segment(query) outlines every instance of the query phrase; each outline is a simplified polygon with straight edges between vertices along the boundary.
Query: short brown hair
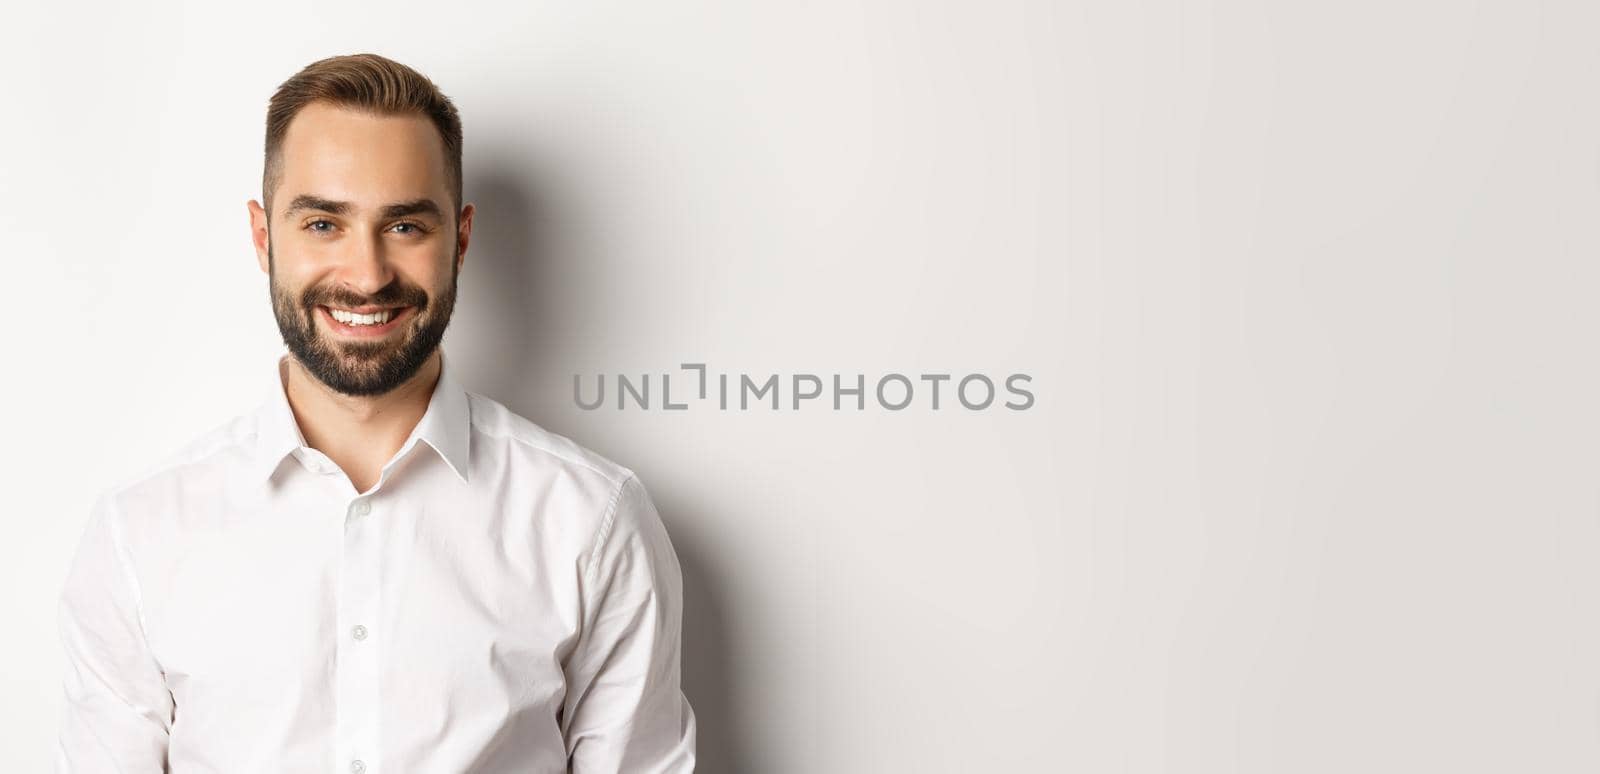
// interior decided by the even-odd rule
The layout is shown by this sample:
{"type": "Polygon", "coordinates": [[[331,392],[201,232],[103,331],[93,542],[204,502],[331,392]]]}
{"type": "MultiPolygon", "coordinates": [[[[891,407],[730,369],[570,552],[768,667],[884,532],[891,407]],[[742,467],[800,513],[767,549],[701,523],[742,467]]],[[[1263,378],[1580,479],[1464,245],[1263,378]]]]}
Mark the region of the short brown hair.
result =
{"type": "Polygon", "coordinates": [[[280,155],[282,141],[293,118],[305,106],[318,100],[384,115],[421,114],[432,121],[442,137],[449,183],[458,211],[462,205],[462,129],[457,109],[433,82],[410,67],[378,55],[369,53],[329,57],[308,65],[278,87],[270,101],[267,114],[263,182],[263,200],[270,213],[272,195],[281,178],[282,166],[280,155]]]}

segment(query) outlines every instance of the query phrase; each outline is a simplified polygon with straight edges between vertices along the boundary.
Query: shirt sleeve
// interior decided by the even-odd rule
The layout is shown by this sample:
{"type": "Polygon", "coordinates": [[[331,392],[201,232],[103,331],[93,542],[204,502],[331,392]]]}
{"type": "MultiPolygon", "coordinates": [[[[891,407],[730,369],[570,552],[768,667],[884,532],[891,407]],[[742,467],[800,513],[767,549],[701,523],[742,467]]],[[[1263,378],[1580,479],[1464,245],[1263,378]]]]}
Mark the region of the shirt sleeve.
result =
{"type": "Polygon", "coordinates": [[[168,742],[175,706],[161,669],[148,648],[139,607],[139,592],[128,555],[122,545],[116,509],[108,492],[98,495],[58,600],[58,628],[64,655],[64,697],[55,762],[55,774],[115,772],[122,774],[163,774],[166,770],[168,742]]]}
{"type": "Polygon", "coordinates": [[[681,569],[663,523],[645,489],[631,474],[618,489],[586,563],[579,569],[584,603],[583,630],[563,666],[568,687],[561,722],[571,774],[671,774],[694,771],[696,718],[680,684],[680,657],[682,598],[681,569]]]}

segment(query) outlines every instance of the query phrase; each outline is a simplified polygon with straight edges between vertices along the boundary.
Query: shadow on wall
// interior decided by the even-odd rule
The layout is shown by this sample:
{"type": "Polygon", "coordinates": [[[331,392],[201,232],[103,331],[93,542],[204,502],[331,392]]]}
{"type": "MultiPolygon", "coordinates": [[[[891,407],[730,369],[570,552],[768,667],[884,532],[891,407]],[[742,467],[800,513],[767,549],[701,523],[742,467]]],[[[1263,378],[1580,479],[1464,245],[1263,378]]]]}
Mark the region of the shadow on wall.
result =
{"type": "MultiPolygon", "coordinates": [[[[476,367],[462,372],[464,382],[544,427],[607,455],[585,440],[582,426],[560,427],[558,407],[567,394],[537,395],[526,386],[541,382],[538,376],[560,372],[562,348],[574,346],[579,329],[571,318],[574,310],[604,308],[606,298],[583,298],[582,265],[591,251],[569,224],[580,222],[558,214],[563,199],[521,147],[483,153],[491,163],[466,170],[467,198],[477,209],[455,314],[447,335],[447,349],[476,367]]],[[[757,770],[739,743],[750,736],[740,728],[735,686],[749,683],[731,672],[735,664],[719,589],[724,588],[711,553],[701,550],[689,530],[675,527],[674,514],[693,512],[695,504],[663,501],[664,492],[686,488],[651,485],[651,495],[667,528],[683,570],[684,606],[683,690],[695,712],[697,724],[697,773],[736,774],[757,770]]]]}

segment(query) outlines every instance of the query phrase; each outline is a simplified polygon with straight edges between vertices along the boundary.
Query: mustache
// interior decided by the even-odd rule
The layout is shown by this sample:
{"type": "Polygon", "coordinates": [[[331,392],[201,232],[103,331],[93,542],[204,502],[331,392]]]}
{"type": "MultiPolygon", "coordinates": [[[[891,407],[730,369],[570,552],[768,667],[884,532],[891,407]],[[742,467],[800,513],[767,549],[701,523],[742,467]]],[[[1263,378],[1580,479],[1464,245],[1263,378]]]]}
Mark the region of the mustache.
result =
{"type": "Polygon", "coordinates": [[[383,292],[367,297],[334,292],[328,293],[305,293],[302,298],[303,307],[310,310],[318,306],[357,308],[370,306],[393,307],[411,306],[421,309],[428,304],[428,296],[420,290],[399,290],[392,292],[383,292]]]}

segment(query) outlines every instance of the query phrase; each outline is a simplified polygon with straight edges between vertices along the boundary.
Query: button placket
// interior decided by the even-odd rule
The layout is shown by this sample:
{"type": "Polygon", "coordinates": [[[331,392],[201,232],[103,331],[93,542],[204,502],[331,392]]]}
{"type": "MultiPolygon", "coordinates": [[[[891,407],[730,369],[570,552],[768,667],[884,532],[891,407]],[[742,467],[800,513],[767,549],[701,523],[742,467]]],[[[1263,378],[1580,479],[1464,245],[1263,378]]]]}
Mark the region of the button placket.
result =
{"type": "Polygon", "coordinates": [[[337,734],[341,757],[348,761],[352,772],[366,772],[377,755],[379,708],[379,644],[373,635],[378,624],[380,561],[380,533],[370,516],[375,508],[369,495],[348,502],[345,512],[338,591],[338,630],[349,635],[336,638],[337,693],[337,734]]]}

